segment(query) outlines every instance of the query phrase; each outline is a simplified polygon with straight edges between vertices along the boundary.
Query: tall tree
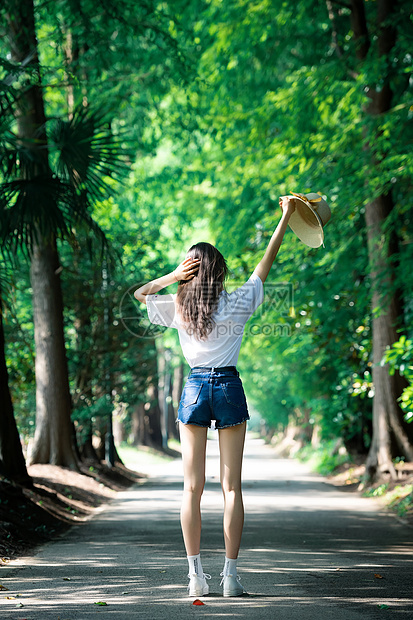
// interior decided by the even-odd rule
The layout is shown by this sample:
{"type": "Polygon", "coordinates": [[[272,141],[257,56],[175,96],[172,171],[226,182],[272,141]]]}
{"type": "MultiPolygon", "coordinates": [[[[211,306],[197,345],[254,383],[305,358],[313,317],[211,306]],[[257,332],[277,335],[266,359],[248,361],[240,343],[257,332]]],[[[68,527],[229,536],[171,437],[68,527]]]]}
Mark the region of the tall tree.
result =
{"type": "MultiPolygon", "coordinates": [[[[70,416],[71,406],[63,330],[63,308],[60,278],[61,271],[54,234],[45,230],[38,222],[31,250],[31,281],[33,292],[33,306],[36,352],[36,413],[37,419],[35,440],[31,458],[33,462],[47,463],[76,467],[76,458],[73,448],[70,416]]],[[[33,4],[33,0],[19,0],[19,2],[8,2],[6,20],[12,60],[19,65],[24,64],[32,73],[33,84],[23,91],[16,103],[16,116],[19,138],[31,156],[32,164],[22,171],[22,180],[31,182],[33,195],[41,179],[53,182],[48,157],[46,122],[33,4]]],[[[42,195],[32,198],[42,200],[43,217],[47,216],[47,211],[54,208],[52,195],[42,195]]]]}
{"type": "MultiPolygon", "coordinates": [[[[383,229],[390,219],[395,206],[391,189],[386,189],[366,204],[365,213],[367,231],[372,294],[373,381],[375,392],[373,402],[373,434],[371,448],[365,465],[371,478],[385,470],[397,477],[392,460],[395,455],[391,444],[396,441],[398,453],[413,461],[413,434],[403,422],[402,412],[398,401],[404,386],[398,373],[390,374],[387,366],[381,364],[385,350],[398,340],[398,330],[404,326],[404,318],[400,292],[396,287],[395,259],[399,256],[397,229],[393,226],[383,229]]],[[[383,164],[383,159],[391,156],[391,152],[377,152],[375,146],[377,138],[377,124],[374,119],[379,118],[390,110],[393,104],[392,73],[392,54],[398,39],[399,2],[393,0],[376,0],[377,10],[375,25],[375,41],[377,61],[382,69],[379,76],[380,82],[366,84],[367,95],[370,100],[364,111],[373,119],[372,130],[367,137],[367,147],[370,153],[372,169],[383,164]]],[[[356,46],[356,54],[360,63],[366,62],[373,39],[366,18],[366,8],[364,0],[351,0],[351,23],[356,46]]]]}
{"type": "Polygon", "coordinates": [[[14,416],[13,407],[9,386],[8,372],[5,355],[5,343],[3,323],[3,312],[2,283],[0,279],[0,405],[1,409],[0,416],[0,475],[26,485],[31,484],[31,480],[27,472],[20,439],[14,416]]]}
{"type": "Polygon", "coordinates": [[[63,305],[60,275],[62,270],[57,249],[57,237],[73,237],[74,228],[83,222],[104,242],[104,235],[89,215],[91,202],[107,197],[112,191],[106,181],[106,175],[115,178],[126,170],[124,159],[128,152],[124,152],[102,116],[82,108],[68,121],[55,121],[52,125],[48,137],[35,25],[32,0],[23,0],[17,4],[10,3],[6,16],[12,57],[18,67],[25,66],[30,73],[30,82],[22,89],[15,105],[18,133],[17,140],[11,135],[2,157],[6,181],[2,185],[3,206],[5,204],[2,240],[11,245],[26,245],[31,259],[31,276],[36,353],[36,429],[31,461],[76,467],[76,457],[72,442],[71,404],[63,324],[63,305]]]}

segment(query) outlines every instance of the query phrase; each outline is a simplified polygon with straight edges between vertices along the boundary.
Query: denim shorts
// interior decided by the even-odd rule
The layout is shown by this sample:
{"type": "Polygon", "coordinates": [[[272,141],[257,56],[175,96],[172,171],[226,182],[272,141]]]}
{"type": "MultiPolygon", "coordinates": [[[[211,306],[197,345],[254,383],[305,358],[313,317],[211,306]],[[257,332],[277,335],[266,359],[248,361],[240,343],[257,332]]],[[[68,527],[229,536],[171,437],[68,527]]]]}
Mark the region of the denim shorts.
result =
{"type": "Polygon", "coordinates": [[[178,411],[178,420],[184,424],[190,424],[205,427],[211,427],[211,422],[215,419],[215,428],[222,429],[240,424],[249,419],[246,400],[241,380],[235,366],[230,367],[212,368],[195,367],[191,370],[183,390],[178,411]]]}

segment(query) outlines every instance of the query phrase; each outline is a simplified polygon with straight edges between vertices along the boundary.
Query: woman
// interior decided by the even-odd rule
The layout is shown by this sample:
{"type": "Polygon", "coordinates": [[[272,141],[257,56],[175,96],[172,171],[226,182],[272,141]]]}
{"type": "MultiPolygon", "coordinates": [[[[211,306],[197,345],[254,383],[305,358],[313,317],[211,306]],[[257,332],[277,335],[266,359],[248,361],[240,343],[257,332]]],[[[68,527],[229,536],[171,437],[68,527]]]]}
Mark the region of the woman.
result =
{"type": "Polygon", "coordinates": [[[241,472],[246,426],[249,416],[243,388],[236,367],[245,323],[263,301],[263,286],[281,244],[291,215],[295,209],[294,198],[279,198],[283,214],[263,256],[248,281],[237,290],[229,294],[223,289],[227,269],[225,259],[215,247],[207,243],[199,243],[191,247],[184,261],[172,272],[146,284],[135,291],[135,297],[146,305],[151,323],[177,328],[183,353],[191,369],[181,397],[178,414],[184,473],[184,489],[181,512],[181,524],[189,567],[189,596],[202,596],[210,593],[206,580],[211,577],[203,572],[200,555],[201,521],[200,503],[205,481],[205,463],[207,432],[213,419],[219,434],[221,484],[224,496],[224,514],[223,525],[226,555],[221,584],[224,596],[240,596],[246,592],[237,575],[237,561],[244,521],[244,512],[241,485],[241,472]],[[177,295],[155,295],[159,290],[179,282],[177,295]]]}

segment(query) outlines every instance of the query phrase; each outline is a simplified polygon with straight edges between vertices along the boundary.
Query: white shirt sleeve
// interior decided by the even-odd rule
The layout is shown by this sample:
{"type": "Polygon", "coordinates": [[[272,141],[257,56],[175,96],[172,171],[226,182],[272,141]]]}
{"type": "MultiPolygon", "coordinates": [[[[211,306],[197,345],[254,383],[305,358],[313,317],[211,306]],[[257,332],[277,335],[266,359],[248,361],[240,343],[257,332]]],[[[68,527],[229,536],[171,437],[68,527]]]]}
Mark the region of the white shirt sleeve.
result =
{"type": "Polygon", "coordinates": [[[146,295],[146,303],[149,321],[153,324],[169,327],[178,328],[176,317],[175,300],[176,295],[172,294],[158,295],[160,294],[146,295]]]}
{"type": "Polygon", "coordinates": [[[253,273],[246,283],[230,294],[232,311],[237,322],[245,324],[258,307],[261,305],[264,299],[264,290],[263,283],[257,274],[253,273]]]}

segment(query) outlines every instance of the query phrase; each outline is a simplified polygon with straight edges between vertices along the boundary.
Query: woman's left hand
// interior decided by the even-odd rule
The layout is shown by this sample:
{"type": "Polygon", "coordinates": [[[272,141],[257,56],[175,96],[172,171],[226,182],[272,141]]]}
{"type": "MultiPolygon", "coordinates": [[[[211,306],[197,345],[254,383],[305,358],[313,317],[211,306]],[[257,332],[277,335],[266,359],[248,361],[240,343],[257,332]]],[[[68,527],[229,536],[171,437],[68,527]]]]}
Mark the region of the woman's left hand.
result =
{"type": "Polygon", "coordinates": [[[282,196],[279,200],[280,207],[282,208],[283,212],[289,216],[295,211],[296,205],[296,200],[294,197],[290,196],[282,196]]]}
{"type": "Polygon", "coordinates": [[[175,278],[179,281],[181,280],[186,281],[190,280],[195,277],[199,269],[200,259],[186,258],[174,271],[175,278]]]}

